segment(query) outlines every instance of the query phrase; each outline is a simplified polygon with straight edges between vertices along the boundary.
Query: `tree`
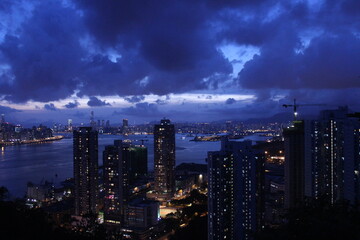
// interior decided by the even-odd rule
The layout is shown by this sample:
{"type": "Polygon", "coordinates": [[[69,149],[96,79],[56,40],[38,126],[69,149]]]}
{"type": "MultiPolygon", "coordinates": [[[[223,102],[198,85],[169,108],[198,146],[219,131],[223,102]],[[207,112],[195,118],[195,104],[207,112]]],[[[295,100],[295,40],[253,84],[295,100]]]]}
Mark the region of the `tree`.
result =
{"type": "Polygon", "coordinates": [[[2,240],[21,240],[25,239],[48,240],[64,240],[62,239],[71,240],[105,240],[105,231],[102,226],[95,226],[92,233],[81,232],[77,232],[57,226],[52,222],[50,217],[41,209],[30,209],[21,202],[4,201],[0,201],[0,231],[2,240]]]}
{"type": "Polygon", "coordinates": [[[360,213],[345,203],[341,203],[333,205],[326,204],[326,202],[320,200],[312,202],[300,207],[291,210],[288,215],[288,222],[277,229],[266,229],[257,235],[255,239],[260,240],[284,239],[293,240],[303,239],[310,240],[317,240],[321,239],[334,240],[340,239],[345,240],[360,239],[360,213]]]}
{"type": "Polygon", "coordinates": [[[4,201],[4,200],[8,199],[9,195],[9,192],[7,188],[3,186],[1,186],[0,189],[0,201],[4,201]]]}
{"type": "Polygon", "coordinates": [[[208,236],[207,235],[207,216],[203,216],[205,217],[196,217],[192,219],[186,227],[177,229],[174,235],[171,235],[169,239],[172,240],[184,240],[182,239],[190,240],[194,239],[195,240],[206,240],[208,236]]]}

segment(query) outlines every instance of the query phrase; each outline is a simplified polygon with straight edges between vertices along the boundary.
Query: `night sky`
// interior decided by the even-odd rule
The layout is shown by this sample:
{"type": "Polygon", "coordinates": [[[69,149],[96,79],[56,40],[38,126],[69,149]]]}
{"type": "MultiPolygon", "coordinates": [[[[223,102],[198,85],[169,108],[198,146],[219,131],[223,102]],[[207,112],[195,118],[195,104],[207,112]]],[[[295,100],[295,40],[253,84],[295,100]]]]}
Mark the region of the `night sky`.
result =
{"type": "MultiPolygon", "coordinates": [[[[348,105],[351,110],[359,111],[360,90],[360,0],[307,0],[302,1],[276,0],[129,0],[0,0],[0,113],[6,114],[6,119],[15,123],[46,122],[65,122],[69,117],[76,123],[89,121],[90,111],[94,110],[96,119],[109,119],[114,123],[119,123],[122,118],[128,118],[131,123],[141,123],[166,117],[176,121],[202,121],[266,117],[291,110],[282,108],[282,104],[292,102],[295,97],[299,103],[312,104],[326,104],[326,108],[334,108],[340,105],[348,105]]],[[[318,111],[319,107],[305,108],[299,109],[300,115],[318,111]]]]}

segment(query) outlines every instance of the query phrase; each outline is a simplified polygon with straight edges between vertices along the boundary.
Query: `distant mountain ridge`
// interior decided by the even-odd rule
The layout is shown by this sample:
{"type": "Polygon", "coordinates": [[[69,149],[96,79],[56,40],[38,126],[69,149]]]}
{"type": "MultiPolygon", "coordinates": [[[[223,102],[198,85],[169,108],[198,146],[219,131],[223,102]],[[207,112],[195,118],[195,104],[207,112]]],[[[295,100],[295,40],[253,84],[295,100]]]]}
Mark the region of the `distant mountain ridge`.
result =
{"type": "MultiPolygon", "coordinates": [[[[249,118],[245,120],[233,119],[229,119],[218,121],[214,121],[214,123],[219,123],[227,121],[240,122],[242,122],[246,124],[257,123],[261,123],[261,124],[277,122],[281,123],[285,123],[290,122],[294,120],[293,113],[291,112],[284,112],[282,113],[278,113],[273,115],[269,117],[259,118],[249,118]]],[[[317,119],[315,115],[301,115],[297,117],[300,120],[317,119]]]]}

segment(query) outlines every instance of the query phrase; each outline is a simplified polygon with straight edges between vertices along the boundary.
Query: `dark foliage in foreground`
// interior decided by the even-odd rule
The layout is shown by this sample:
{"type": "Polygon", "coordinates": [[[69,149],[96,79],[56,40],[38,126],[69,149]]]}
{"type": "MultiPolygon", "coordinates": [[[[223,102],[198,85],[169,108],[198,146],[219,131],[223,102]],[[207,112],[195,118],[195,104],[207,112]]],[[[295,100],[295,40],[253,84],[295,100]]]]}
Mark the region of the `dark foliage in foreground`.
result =
{"type": "Polygon", "coordinates": [[[332,240],[349,240],[360,239],[360,213],[345,203],[339,203],[332,206],[322,201],[310,202],[304,206],[291,210],[288,215],[288,222],[277,229],[267,229],[260,233],[256,238],[258,240],[277,240],[281,239],[294,240],[317,240],[321,239],[332,240]]]}
{"type": "Polygon", "coordinates": [[[12,202],[10,201],[0,201],[0,232],[2,240],[22,240],[26,239],[33,240],[31,239],[42,240],[91,240],[104,239],[104,231],[98,228],[92,234],[86,233],[86,234],[63,228],[57,227],[43,210],[39,209],[30,209],[25,206],[23,202],[17,201],[12,202]]]}
{"type": "Polygon", "coordinates": [[[172,234],[169,239],[172,240],[206,240],[208,236],[207,235],[207,216],[203,216],[205,217],[194,217],[189,223],[186,227],[178,229],[173,236],[172,234]]]}

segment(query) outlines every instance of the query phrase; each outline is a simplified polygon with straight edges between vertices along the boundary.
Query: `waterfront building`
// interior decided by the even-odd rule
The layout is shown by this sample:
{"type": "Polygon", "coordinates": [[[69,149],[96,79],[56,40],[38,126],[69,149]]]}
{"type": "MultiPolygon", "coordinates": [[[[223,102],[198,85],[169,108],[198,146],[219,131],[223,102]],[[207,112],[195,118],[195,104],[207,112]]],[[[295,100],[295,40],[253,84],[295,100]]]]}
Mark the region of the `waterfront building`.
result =
{"type": "Polygon", "coordinates": [[[122,122],[122,133],[124,134],[128,133],[128,119],[123,119],[122,122]]]}
{"type": "Polygon", "coordinates": [[[17,124],[14,129],[15,133],[18,133],[19,134],[22,130],[23,129],[21,125],[19,124],[17,124]]]}
{"type": "Polygon", "coordinates": [[[123,119],[123,127],[128,127],[128,119],[123,119]]]}
{"type": "Polygon", "coordinates": [[[96,121],[94,119],[94,111],[91,111],[90,118],[90,127],[92,127],[95,131],[96,129],[96,121]]]}
{"type": "Polygon", "coordinates": [[[154,189],[156,193],[157,200],[162,201],[166,201],[172,198],[175,192],[175,132],[174,125],[167,119],[163,119],[160,123],[154,126],[154,185],[155,183],[154,189]]]}
{"type": "Polygon", "coordinates": [[[257,163],[264,160],[259,151],[254,149],[251,141],[246,141],[242,142],[236,141],[229,141],[225,137],[222,141],[221,150],[219,151],[208,152],[208,240],[229,239],[252,239],[252,235],[257,229],[258,225],[261,221],[256,218],[264,216],[262,212],[260,215],[257,211],[262,211],[264,208],[256,209],[263,204],[258,202],[264,199],[258,194],[262,194],[263,185],[258,189],[257,179],[261,179],[257,174],[257,170],[260,174],[261,170],[256,168],[263,165],[263,161],[261,164],[257,163]]]}
{"type": "Polygon", "coordinates": [[[79,130],[75,130],[73,133],[73,146],[74,168],[75,194],[75,214],[78,215],[95,214],[97,210],[98,182],[98,133],[90,127],[80,127],[79,130]]]}
{"type": "Polygon", "coordinates": [[[56,133],[59,131],[58,125],[59,124],[55,123],[53,125],[53,132],[56,133]]]}
{"type": "Polygon", "coordinates": [[[73,131],[73,123],[72,119],[68,119],[67,130],[69,131],[73,131]]]}
{"type": "Polygon", "coordinates": [[[36,203],[37,204],[41,205],[41,202],[48,200],[50,201],[53,197],[53,193],[54,187],[52,183],[45,181],[45,183],[43,184],[33,184],[32,182],[28,182],[27,187],[27,193],[26,195],[27,201],[36,203]]]}

